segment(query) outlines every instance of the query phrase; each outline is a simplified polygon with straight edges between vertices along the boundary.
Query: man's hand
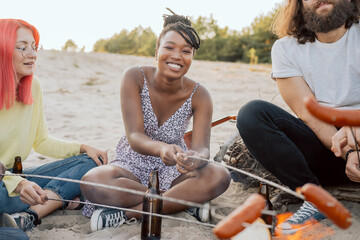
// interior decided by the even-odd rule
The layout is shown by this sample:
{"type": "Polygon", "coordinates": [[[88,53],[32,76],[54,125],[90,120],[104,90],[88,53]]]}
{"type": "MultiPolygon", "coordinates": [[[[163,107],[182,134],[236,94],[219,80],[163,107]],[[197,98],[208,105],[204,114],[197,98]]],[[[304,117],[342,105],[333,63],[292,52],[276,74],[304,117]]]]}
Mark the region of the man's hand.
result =
{"type": "MultiPolygon", "coordinates": [[[[6,169],[4,165],[0,162],[0,174],[4,174],[6,171],[6,169]]],[[[0,176],[0,181],[2,181],[3,177],[4,176],[0,176]]]]}
{"type": "Polygon", "coordinates": [[[20,200],[27,204],[31,205],[44,204],[47,200],[47,196],[43,189],[35,183],[24,179],[24,180],[20,182],[14,191],[15,193],[19,193],[20,195],[20,200]]]}
{"type": "Polygon", "coordinates": [[[346,166],[346,171],[345,171],[350,180],[354,182],[360,182],[360,173],[358,157],[356,150],[348,155],[348,160],[346,166]]]}
{"type": "Polygon", "coordinates": [[[349,127],[345,126],[340,129],[332,138],[332,145],[331,149],[337,157],[340,157],[342,152],[341,149],[348,145],[353,149],[356,150],[356,145],[359,145],[360,141],[360,127],[349,127]],[[354,135],[357,140],[356,143],[352,133],[351,128],[352,128],[354,135]]]}

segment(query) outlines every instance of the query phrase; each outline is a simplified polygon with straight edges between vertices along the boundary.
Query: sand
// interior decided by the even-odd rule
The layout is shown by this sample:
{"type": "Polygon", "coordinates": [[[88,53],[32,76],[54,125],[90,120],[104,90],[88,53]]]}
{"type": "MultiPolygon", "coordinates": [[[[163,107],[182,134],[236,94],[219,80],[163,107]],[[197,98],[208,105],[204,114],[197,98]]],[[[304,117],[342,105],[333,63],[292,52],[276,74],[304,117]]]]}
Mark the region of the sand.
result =
{"type": "MultiPolygon", "coordinates": [[[[77,53],[41,50],[38,57],[36,73],[43,85],[45,107],[45,111],[50,133],[57,137],[87,143],[108,151],[109,159],[113,159],[115,147],[119,139],[124,133],[123,121],[121,116],[119,90],[121,74],[127,68],[134,65],[156,65],[154,58],[120,55],[104,53],[77,53]]],[[[213,120],[230,115],[236,115],[241,107],[252,99],[261,99],[272,102],[284,108],[289,110],[279,94],[275,82],[270,79],[271,65],[259,65],[251,67],[249,64],[200,61],[194,61],[188,75],[206,87],[210,92],[213,99],[214,109],[213,120]]],[[[93,233],[90,232],[90,220],[81,215],[80,211],[68,211],[64,212],[59,210],[44,218],[41,225],[28,233],[31,239],[140,239],[140,222],[130,226],[124,225],[116,229],[107,229],[93,233]]],[[[216,239],[212,233],[211,228],[175,220],[163,219],[162,232],[162,239],[216,239]]],[[[309,239],[360,239],[360,211],[359,204],[348,202],[343,202],[354,215],[354,224],[347,230],[340,230],[331,221],[327,220],[321,222],[328,228],[334,229],[330,236],[321,238],[319,233],[324,232],[324,226],[315,227],[311,233],[309,239]]],[[[239,205],[253,192],[258,189],[244,190],[241,184],[232,182],[228,190],[221,196],[210,203],[216,207],[225,207],[229,205],[239,205]]],[[[236,130],[235,123],[227,122],[212,129],[211,142],[211,156],[214,157],[220,147],[236,130]]],[[[54,160],[32,152],[23,166],[32,166],[41,164],[54,160]]],[[[186,218],[193,220],[187,213],[183,212],[171,216],[186,218]]],[[[298,206],[294,205],[288,209],[295,211],[298,206]]]]}

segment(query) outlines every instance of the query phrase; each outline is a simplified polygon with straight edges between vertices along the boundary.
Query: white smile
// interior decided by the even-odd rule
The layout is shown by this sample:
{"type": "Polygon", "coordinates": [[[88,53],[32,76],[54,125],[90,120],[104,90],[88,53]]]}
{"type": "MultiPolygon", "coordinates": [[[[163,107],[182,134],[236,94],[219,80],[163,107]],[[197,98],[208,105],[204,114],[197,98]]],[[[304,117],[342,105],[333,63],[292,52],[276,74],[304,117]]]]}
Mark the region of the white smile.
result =
{"type": "Polygon", "coordinates": [[[172,63],[168,63],[167,65],[173,68],[179,69],[183,66],[176,64],[172,63]]]}

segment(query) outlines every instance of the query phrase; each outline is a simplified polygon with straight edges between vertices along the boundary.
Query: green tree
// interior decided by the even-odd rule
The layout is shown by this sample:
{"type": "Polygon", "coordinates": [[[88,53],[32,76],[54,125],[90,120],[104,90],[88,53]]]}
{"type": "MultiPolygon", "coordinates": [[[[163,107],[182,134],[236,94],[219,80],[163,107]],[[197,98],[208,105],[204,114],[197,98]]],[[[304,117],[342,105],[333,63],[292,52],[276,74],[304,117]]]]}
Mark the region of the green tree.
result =
{"type": "MultiPolygon", "coordinates": [[[[271,33],[270,28],[271,24],[276,13],[277,8],[265,15],[261,15],[255,18],[251,25],[239,31],[231,30],[227,27],[220,27],[211,14],[209,18],[200,16],[196,20],[192,19],[193,26],[198,33],[201,40],[201,46],[194,57],[199,60],[222,61],[240,61],[249,62],[251,54],[249,50],[253,48],[256,52],[256,56],[259,63],[271,62],[271,48],[277,37],[271,33]]],[[[154,56],[157,37],[151,29],[139,26],[131,31],[123,30],[119,33],[114,35],[109,39],[100,39],[94,45],[93,50],[99,52],[103,51],[108,52],[132,55],[154,56]]]]}
{"type": "Polygon", "coordinates": [[[62,48],[63,51],[76,51],[78,47],[77,46],[73,40],[72,39],[68,39],[70,40],[67,40],[65,44],[62,48]]]}
{"type": "Polygon", "coordinates": [[[193,26],[198,33],[202,41],[201,46],[196,55],[196,59],[204,60],[219,61],[237,61],[242,58],[243,51],[241,47],[241,43],[239,33],[236,31],[229,30],[229,27],[220,28],[218,25],[216,20],[214,20],[212,14],[209,18],[199,16],[194,22],[193,26]]]}
{"type": "Polygon", "coordinates": [[[243,48],[245,52],[242,60],[249,63],[249,56],[251,55],[249,52],[252,47],[256,50],[256,54],[258,58],[259,63],[271,63],[271,50],[272,46],[277,39],[276,35],[271,32],[270,27],[275,15],[276,15],[277,9],[275,9],[266,15],[261,15],[255,18],[250,27],[244,28],[242,31],[242,37],[241,37],[243,44],[243,48]]]}
{"type": "Polygon", "coordinates": [[[106,52],[105,46],[107,42],[107,40],[103,39],[99,39],[101,40],[96,41],[93,47],[93,51],[96,52],[106,52]]]}
{"type": "Polygon", "coordinates": [[[154,56],[155,52],[156,38],[157,40],[155,33],[149,28],[144,29],[141,25],[130,31],[124,29],[119,34],[114,34],[111,38],[107,40],[101,39],[96,42],[93,47],[94,51],[100,52],[104,51],[107,52],[123,54],[128,55],[133,55],[154,56]]]}

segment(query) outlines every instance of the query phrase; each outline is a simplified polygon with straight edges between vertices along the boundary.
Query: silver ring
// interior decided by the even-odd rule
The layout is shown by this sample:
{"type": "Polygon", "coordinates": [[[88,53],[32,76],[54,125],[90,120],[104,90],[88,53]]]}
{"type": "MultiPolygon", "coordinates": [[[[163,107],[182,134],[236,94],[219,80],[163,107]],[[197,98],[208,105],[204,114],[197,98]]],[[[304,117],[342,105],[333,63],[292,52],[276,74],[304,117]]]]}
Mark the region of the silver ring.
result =
{"type": "Polygon", "coordinates": [[[194,164],[194,163],[193,160],[190,166],[191,168],[194,164]]]}

